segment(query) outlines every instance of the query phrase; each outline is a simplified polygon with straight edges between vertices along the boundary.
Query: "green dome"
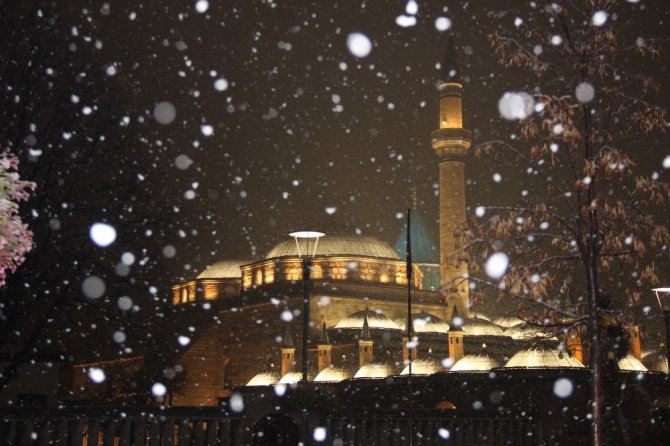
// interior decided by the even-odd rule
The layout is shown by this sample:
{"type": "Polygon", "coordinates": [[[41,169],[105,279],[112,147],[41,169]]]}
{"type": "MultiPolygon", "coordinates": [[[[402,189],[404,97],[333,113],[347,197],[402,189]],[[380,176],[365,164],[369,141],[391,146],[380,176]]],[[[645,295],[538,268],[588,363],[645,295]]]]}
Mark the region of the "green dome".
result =
{"type": "MultiPolygon", "coordinates": [[[[410,233],[411,237],[412,261],[416,263],[426,263],[439,264],[439,251],[428,231],[421,216],[415,208],[411,215],[411,229],[410,233]]],[[[405,224],[401,231],[394,248],[399,257],[404,259],[406,255],[407,229],[405,224]]]]}

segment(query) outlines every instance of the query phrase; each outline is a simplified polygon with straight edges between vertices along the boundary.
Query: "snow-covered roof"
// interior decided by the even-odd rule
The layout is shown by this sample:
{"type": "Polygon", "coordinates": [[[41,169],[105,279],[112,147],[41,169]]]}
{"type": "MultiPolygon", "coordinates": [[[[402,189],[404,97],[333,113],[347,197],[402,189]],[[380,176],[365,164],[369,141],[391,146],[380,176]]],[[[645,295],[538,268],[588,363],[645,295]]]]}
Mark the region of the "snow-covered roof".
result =
{"type": "Polygon", "coordinates": [[[489,371],[493,368],[499,367],[500,364],[486,353],[480,354],[470,354],[466,355],[455,363],[450,370],[452,372],[462,372],[485,371],[489,371]]]}
{"type": "Polygon", "coordinates": [[[247,386],[267,386],[277,384],[279,377],[276,373],[270,372],[262,372],[254,376],[247,384],[247,386]]]}
{"type": "Polygon", "coordinates": [[[207,268],[196,277],[199,279],[211,279],[234,278],[238,279],[241,278],[241,270],[239,266],[250,262],[247,260],[222,260],[213,264],[207,268]]]}
{"type": "MultiPolygon", "coordinates": [[[[339,255],[345,255],[383,258],[396,260],[400,259],[397,253],[387,243],[370,236],[342,235],[326,235],[318,240],[316,256],[339,255]]],[[[298,257],[299,255],[295,240],[291,239],[287,239],[274,246],[268,253],[265,258],[272,258],[289,256],[294,257],[298,257]]],[[[301,252],[308,252],[307,240],[301,241],[301,252]]]]}
{"type": "Polygon", "coordinates": [[[512,368],[516,367],[525,368],[584,368],[584,365],[566,352],[562,352],[546,347],[532,347],[518,352],[510,358],[504,366],[506,368],[512,368]]]}

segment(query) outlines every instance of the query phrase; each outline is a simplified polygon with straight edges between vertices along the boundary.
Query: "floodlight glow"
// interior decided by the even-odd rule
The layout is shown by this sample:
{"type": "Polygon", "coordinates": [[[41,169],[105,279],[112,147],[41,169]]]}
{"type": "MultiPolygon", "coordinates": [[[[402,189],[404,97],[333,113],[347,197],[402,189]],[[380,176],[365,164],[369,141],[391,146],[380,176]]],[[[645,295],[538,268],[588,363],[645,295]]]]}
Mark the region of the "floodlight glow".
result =
{"type": "Polygon", "coordinates": [[[294,231],[288,235],[295,239],[296,245],[298,252],[298,256],[301,257],[306,256],[310,257],[314,257],[316,253],[316,249],[318,244],[319,238],[325,236],[325,234],[321,232],[304,230],[306,231],[294,231]],[[304,253],[301,252],[300,240],[304,240],[306,244],[306,252],[304,253]],[[309,242],[314,239],[314,244],[311,254],[310,251],[310,247],[309,242]]]}
{"type": "Polygon", "coordinates": [[[670,311],[670,287],[662,287],[658,288],[651,289],[655,292],[659,305],[663,311],[670,311]],[[665,295],[661,298],[662,293],[665,295]]]}
{"type": "Polygon", "coordinates": [[[289,234],[289,236],[296,238],[303,238],[307,239],[318,238],[325,236],[325,234],[321,232],[315,231],[297,231],[289,234]]]}

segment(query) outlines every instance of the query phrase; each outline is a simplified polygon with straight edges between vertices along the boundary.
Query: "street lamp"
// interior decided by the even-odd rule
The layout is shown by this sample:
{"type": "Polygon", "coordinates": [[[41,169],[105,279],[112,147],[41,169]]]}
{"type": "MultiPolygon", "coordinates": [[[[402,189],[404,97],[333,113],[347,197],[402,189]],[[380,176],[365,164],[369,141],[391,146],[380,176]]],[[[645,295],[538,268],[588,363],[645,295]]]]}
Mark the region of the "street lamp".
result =
{"type": "Polygon", "coordinates": [[[297,246],[298,254],[302,261],[303,289],[303,322],[302,345],[302,381],[307,383],[307,365],[309,326],[309,283],[312,265],[312,260],[316,253],[319,239],[326,234],[315,231],[297,231],[288,234],[294,238],[297,246]]]}
{"type": "Polygon", "coordinates": [[[666,355],[669,365],[670,363],[670,287],[665,287],[661,288],[656,288],[652,290],[656,293],[657,300],[663,312],[665,321],[666,329],[666,355]]]}

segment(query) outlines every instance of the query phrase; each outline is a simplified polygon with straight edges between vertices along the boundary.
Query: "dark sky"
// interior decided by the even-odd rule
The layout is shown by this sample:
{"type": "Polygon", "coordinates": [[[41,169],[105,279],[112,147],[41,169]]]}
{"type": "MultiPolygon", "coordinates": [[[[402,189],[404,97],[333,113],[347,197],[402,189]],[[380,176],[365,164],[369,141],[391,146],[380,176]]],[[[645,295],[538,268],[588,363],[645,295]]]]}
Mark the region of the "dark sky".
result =
{"type": "MultiPolygon", "coordinates": [[[[158,190],[165,204],[177,208],[179,225],[165,235],[165,244],[177,247],[177,256],[165,260],[176,281],[192,277],[208,263],[225,258],[262,256],[291,230],[308,227],[330,233],[360,233],[377,236],[393,245],[403,222],[399,216],[410,201],[409,185],[417,187],[422,214],[437,237],[437,160],[430,146],[430,131],[437,127],[437,83],[442,74],[447,35],[456,37],[464,92],[464,126],[473,130],[476,144],[492,138],[510,139],[517,130],[514,123],[505,122],[498,116],[497,101],[506,90],[531,90],[534,78],[499,68],[486,38],[492,29],[486,11],[511,7],[504,2],[419,2],[415,26],[402,28],[395,19],[405,13],[406,2],[308,2],[211,0],[205,13],[198,13],[194,2],[69,2],[63,9],[61,19],[77,27],[79,51],[90,55],[102,68],[114,65],[119,103],[126,107],[132,123],[143,117],[143,144],[137,150],[155,150],[167,170],[146,166],[147,186],[158,190]],[[374,44],[369,56],[358,59],[347,50],[346,39],[351,32],[363,32],[374,44]],[[156,103],[168,101],[176,108],[176,120],[163,126],[151,117],[156,103]],[[452,28],[442,33],[435,28],[436,17],[449,17],[452,28]],[[182,171],[172,161],[180,155],[187,155],[194,163],[182,171]],[[215,80],[226,78],[227,90],[216,91],[215,80]],[[203,136],[201,125],[212,125],[213,135],[203,136]],[[195,190],[195,199],[185,198],[189,190],[195,190]]],[[[502,185],[491,180],[496,164],[470,158],[467,169],[469,206],[488,201],[518,181],[504,172],[502,185]]],[[[667,34],[667,11],[662,1],[623,4],[621,21],[632,21],[631,33],[667,34]]],[[[670,152],[667,137],[645,141],[643,161],[656,170],[670,152]]],[[[659,78],[667,77],[668,56],[663,54],[654,68],[659,78]]],[[[521,17],[529,2],[512,2],[521,17]]]]}

